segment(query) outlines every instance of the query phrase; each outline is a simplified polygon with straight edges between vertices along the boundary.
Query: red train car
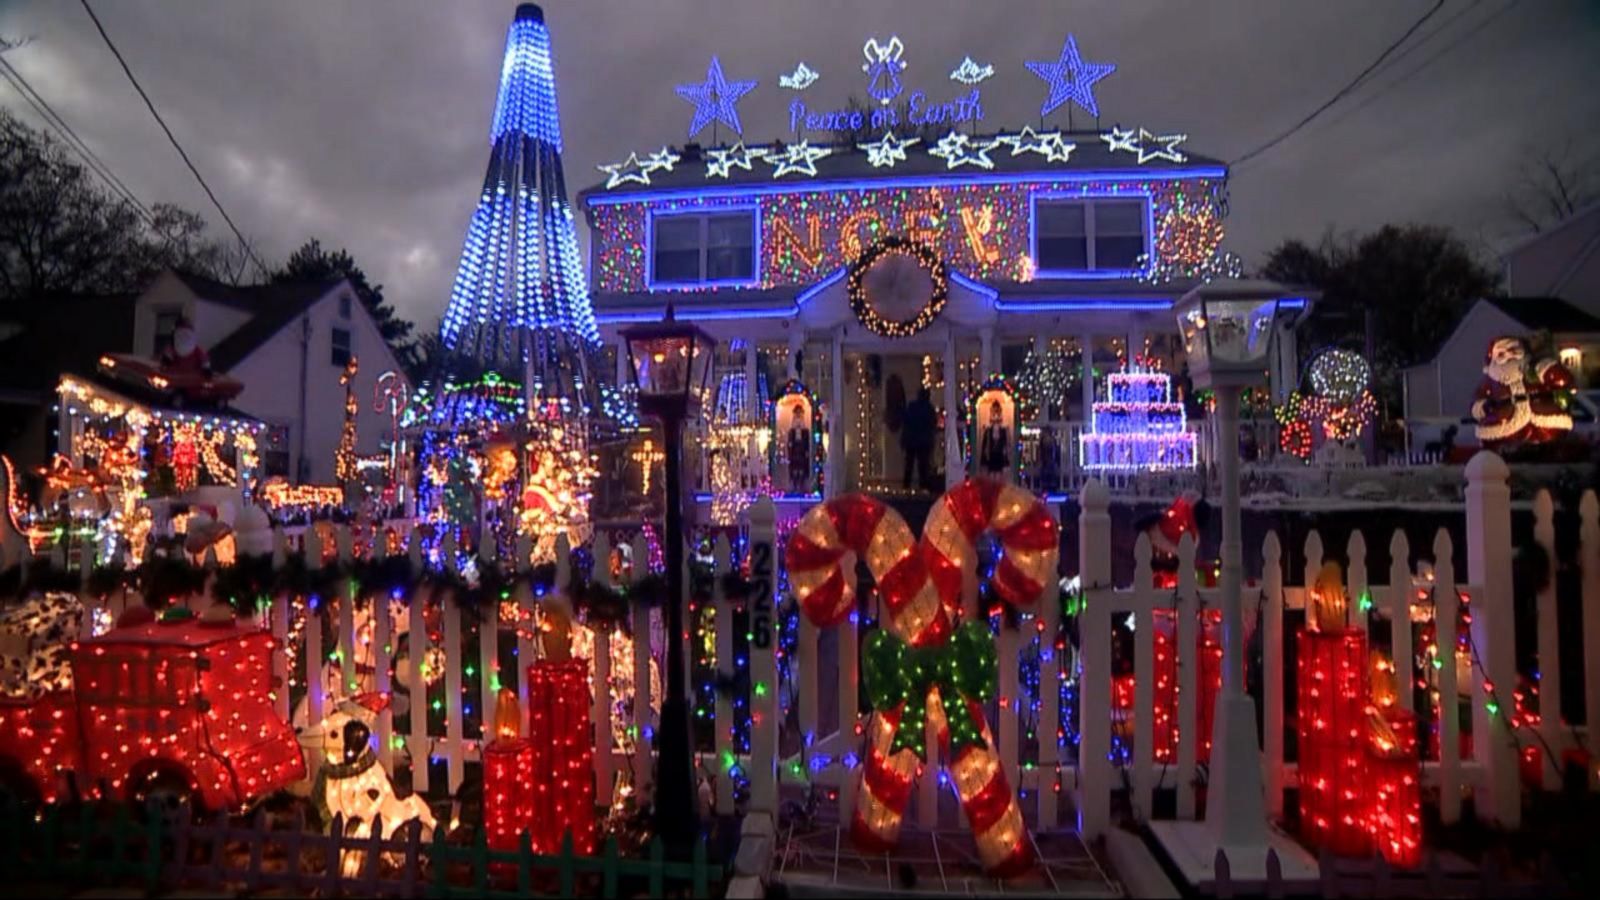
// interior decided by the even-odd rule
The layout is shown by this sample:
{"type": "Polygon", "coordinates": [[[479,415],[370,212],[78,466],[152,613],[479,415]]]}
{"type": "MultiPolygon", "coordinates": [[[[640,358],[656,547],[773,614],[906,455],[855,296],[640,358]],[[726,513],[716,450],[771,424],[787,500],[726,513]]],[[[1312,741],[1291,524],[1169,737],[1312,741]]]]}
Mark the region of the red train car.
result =
{"type": "Polygon", "coordinates": [[[142,801],[157,793],[214,810],[237,809],[304,777],[304,764],[294,732],[276,713],[272,705],[271,660],[275,642],[269,633],[228,620],[209,622],[187,617],[122,626],[72,647],[72,690],[50,693],[31,701],[0,704],[0,773],[26,780],[21,788],[49,803],[61,798],[69,776],[83,793],[142,801]]]}

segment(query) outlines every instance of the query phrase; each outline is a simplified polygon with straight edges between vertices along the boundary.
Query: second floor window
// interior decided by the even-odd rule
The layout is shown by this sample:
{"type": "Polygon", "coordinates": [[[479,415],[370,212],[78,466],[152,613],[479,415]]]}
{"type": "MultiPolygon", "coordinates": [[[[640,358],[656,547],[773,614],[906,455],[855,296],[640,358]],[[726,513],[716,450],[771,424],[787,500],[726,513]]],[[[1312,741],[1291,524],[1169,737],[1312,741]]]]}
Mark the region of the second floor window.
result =
{"type": "Polygon", "coordinates": [[[182,318],[182,310],[178,308],[158,309],[155,314],[154,347],[154,353],[158,356],[167,350],[172,344],[177,325],[182,318]]]}
{"type": "Polygon", "coordinates": [[[652,252],[650,262],[650,287],[749,282],[755,277],[755,209],[724,212],[662,215],[652,219],[652,252]]]}
{"type": "Polygon", "coordinates": [[[1087,198],[1037,199],[1034,209],[1034,257],[1039,275],[1112,274],[1129,272],[1137,267],[1139,257],[1147,251],[1147,201],[1140,199],[1087,198]]]}
{"type": "Polygon", "coordinates": [[[352,333],[349,329],[341,328],[334,328],[330,330],[331,350],[331,364],[342,368],[347,365],[354,354],[352,333]]]}

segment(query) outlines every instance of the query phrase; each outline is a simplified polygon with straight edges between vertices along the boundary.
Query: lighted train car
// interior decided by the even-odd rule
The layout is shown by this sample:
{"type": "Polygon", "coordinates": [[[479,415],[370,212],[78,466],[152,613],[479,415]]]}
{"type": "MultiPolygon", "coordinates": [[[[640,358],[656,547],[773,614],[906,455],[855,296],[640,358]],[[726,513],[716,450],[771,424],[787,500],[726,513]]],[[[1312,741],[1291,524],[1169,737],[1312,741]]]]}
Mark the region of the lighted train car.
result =
{"type": "Polygon", "coordinates": [[[275,642],[267,632],[238,625],[231,617],[215,621],[170,617],[164,620],[125,625],[75,645],[71,657],[73,688],[2,708],[23,727],[0,733],[0,770],[29,777],[22,790],[49,803],[61,797],[69,773],[81,791],[143,802],[156,795],[172,802],[184,799],[211,810],[237,809],[305,777],[304,764],[294,733],[276,713],[271,702],[271,657],[275,642]]]}

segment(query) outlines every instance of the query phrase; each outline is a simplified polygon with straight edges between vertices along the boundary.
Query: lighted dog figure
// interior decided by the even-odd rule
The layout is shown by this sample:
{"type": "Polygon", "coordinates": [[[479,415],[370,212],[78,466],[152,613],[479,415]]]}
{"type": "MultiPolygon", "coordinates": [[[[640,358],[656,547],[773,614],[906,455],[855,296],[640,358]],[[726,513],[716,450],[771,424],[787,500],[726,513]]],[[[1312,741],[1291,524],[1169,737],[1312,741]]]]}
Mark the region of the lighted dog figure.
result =
{"type": "MultiPolygon", "coordinates": [[[[312,797],[325,821],[331,824],[334,815],[343,815],[346,835],[369,838],[373,821],[381,816],[383,838],[387,840],[402,826],[414,819],[423,823],[425,838],[437,827],[435,818],[422,799],[415,795],[402,799],[395,794],[389,774],[380,763],[374,748],[372,727],[378,715],[387,705],[387,698],[380,694],[370,693],[340,701],[322,722],[324,760],[312,789],[312,797]]],[[[359,873],[359,854],[347,854],[343,864],[346,872],[359,873]]]]}

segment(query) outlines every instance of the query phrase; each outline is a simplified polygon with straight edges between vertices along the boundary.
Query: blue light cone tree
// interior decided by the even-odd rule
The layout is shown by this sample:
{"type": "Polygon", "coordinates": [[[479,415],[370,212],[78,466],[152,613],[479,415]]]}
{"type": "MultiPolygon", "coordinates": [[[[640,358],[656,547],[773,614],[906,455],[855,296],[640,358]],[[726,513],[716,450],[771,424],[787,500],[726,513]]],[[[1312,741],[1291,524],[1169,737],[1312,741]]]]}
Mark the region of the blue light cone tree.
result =
{"type": "Polygon", "coordinates": [[[558,407],[563,419],[584,422],[590,435],[603,438],[634,417],[620,394],[602,379],[602,350],[578,246],[563,173],[561,134],[549,33],[538,5],[522,4],[509,30],[490,139],[492,149],[478,205],[471,219],[441,332],[442,345],[454,356],[522,381],[530,411],[558,407]]]}

